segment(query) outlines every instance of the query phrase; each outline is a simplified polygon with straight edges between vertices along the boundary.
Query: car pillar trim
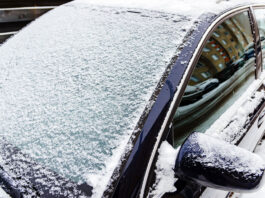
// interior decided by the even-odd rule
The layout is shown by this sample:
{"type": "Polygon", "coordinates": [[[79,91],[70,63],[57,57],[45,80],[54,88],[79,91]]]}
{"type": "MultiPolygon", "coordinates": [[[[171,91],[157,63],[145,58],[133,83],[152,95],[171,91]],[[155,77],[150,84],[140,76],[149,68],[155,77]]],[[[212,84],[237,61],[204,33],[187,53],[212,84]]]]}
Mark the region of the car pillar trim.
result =
{"type": "Polygon", "coordinates": [[[256,55],[256,61],[255,59],[256,66],[255,75],[256,79],[259,78],[262,71],[262,57],[261,44],[259,30],[253,8],[254,7],[250,6],[249,19],[250,17],[252,33],[254,38],[254,47],[256,55]]]}

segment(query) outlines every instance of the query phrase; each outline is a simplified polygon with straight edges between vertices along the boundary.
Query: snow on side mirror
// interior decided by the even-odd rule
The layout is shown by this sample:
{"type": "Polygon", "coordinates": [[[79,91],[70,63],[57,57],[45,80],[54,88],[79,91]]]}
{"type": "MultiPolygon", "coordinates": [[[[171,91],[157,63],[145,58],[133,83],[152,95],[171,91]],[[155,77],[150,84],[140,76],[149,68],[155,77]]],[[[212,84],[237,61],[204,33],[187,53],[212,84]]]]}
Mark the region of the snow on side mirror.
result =
{"type": "Polygon", "coordinates": [[[192,180],[204,186],[210,187],[223,190],[239,192],[257,189],[260,183],[264,172],[265,164],[261,157],[244,149],[202,133],[194,132],[187,138],[181,147],[178,154],[175,165],[175,173],[177,177],[188,181],[192,180]]]}

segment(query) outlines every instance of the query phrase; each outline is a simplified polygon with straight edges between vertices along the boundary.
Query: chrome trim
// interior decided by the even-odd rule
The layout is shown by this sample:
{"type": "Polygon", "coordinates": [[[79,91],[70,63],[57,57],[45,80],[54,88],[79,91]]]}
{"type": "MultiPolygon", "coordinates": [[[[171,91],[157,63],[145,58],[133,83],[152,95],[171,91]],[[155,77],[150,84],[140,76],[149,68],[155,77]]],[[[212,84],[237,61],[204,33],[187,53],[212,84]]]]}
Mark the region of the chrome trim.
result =
{"type": "Polygon", "coordinates": [[[20,10],[33,10],[48,9],[52,9],[58,7],[56,6],[38,6],[34,7],[23,7],[9,8],[0,8],[0,11],[5,11],[20,10]]]}
{"type": "Polygon", "coordinates": [[[16,31],[12,32],[8,32],[0,33],[0,45],[4,44],[2,43],[4,42],[9,38],[18,32],[16,31]]]}
{"type": "Polygon", "coordinates": [[[0,33],[0,36],[6,36],[13,35],[17,33],[17,31],[11,31],[13,32],[8,32],[0,33]]]}

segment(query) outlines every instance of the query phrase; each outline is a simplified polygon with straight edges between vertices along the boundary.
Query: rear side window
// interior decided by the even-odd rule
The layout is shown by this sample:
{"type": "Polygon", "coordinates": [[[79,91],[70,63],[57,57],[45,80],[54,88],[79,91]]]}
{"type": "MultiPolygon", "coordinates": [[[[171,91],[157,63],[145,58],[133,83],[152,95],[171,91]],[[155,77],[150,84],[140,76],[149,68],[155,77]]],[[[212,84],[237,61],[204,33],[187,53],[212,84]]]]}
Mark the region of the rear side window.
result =
{"type": "Polygon", "coordinates": [[[219,25],[215,29],[203,47],[202,52],[188,83],[180,104],[174,116],[173,125],[174,140],[175,146],[181,144],[188,134],[194,131],[205,132],[220,115],[225,112],[246,89],[255,78],[255,61],[253,37],[249,20],[248,12],[244,12],[227,19],[219,25]]]}
{"type": "Polygon", "coordinates": [[[265,68],[265,59],[264,61],[265,53],[265,9],[258,9],[254,10],[254,11],[258,25],[260,37],[262,50],[263,64],[263,68],[265,68]]]}

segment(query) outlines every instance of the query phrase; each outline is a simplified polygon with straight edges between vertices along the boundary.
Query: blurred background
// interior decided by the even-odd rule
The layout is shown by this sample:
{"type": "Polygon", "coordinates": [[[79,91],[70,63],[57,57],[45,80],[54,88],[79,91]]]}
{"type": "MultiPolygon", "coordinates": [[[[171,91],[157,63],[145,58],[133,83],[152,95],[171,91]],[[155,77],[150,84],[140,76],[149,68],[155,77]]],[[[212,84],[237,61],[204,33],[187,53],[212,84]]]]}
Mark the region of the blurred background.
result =
{"type": "Polygon", "coordinates": [[[30,22],[43,14],[48,11],[60,5],[71,1],[69,0],[25,0],[21,1],[13,0],[1,0],[0,3],[0,45],[8,38],[13,35],[15,34],[22,28],[30,22]]]}

